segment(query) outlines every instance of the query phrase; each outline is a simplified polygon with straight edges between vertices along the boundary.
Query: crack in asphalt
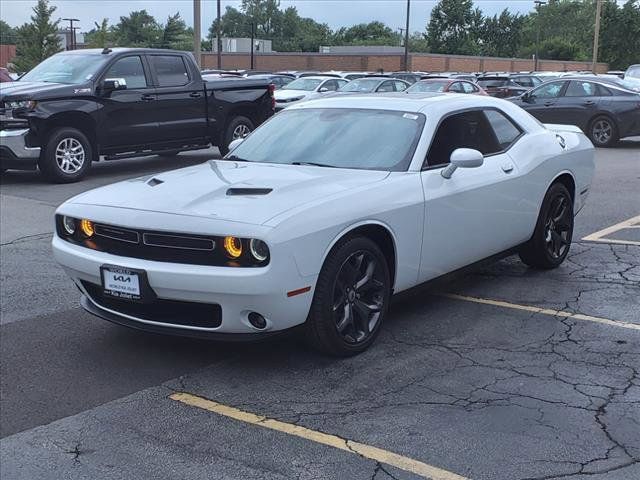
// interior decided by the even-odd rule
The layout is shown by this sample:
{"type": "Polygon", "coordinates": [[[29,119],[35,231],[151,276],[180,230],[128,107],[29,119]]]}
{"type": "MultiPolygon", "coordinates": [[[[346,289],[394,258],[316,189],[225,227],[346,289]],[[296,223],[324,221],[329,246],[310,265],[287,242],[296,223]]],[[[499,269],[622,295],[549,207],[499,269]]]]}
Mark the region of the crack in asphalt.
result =
{"type": "Polygon", "coordinates": [[[53,235],[53,232],[44,232],[46,233],[41,233],[22,236],[15,239],[11,241],[3,243],[0,243],[0,247],[5,246],[11,245],[25,241],[30,240],[35,240],[41,238],[46,238],[46,236],[50,236],[53,235]]]}

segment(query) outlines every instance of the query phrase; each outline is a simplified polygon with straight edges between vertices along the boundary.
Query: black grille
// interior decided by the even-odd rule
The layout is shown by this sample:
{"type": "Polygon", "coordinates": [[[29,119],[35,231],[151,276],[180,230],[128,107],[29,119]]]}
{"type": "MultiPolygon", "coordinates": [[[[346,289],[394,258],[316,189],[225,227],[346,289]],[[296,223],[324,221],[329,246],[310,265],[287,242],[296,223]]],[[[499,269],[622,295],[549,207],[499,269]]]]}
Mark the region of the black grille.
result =
{"type": "Polygon", "coordinates": [[[82,280],[82,285],[93,301],[99,306],[113,311],[140,319],[180,326],[188,326],[206,328],[218,328],[222,322],[222,313],[220,305],[214,304],[157,299],[149,303],[139,303],[113,298],[103,295],[102,287],[82,280]]]}

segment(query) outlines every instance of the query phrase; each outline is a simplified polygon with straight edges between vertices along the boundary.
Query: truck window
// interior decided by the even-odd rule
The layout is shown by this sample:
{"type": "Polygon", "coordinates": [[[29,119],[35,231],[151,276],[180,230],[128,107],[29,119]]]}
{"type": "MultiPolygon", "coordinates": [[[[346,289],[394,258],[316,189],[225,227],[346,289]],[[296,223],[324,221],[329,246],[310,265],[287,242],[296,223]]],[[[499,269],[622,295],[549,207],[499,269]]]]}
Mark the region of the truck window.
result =
{"type": "Polygon", "coordinates": [[[174,55],[154,55],[149,57],[151,62],[155,69],[157,76],[159,87],[176,86],[182,86],[189,83],[189,77],[186,66],[182,57],[174,55]]]}
{"type": "Polygon", "coordinates": [[[122,78],[126,81],[127,89],[138,89],[147,87],[147,83],[141,59],[139,56],[130,56],[119,59],[110,67],[105,76],[106,79],[122,78]]]}

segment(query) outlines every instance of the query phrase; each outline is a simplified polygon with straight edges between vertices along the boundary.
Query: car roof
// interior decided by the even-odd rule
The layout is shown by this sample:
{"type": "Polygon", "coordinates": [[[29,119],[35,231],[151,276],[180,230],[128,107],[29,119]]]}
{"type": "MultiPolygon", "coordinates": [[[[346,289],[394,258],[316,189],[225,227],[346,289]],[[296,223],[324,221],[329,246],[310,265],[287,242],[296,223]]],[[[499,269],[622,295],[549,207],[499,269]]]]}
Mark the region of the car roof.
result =
{"type": "Polygon", "coordinates": [[[345,80],[343,79],[338,77],[321,75],[320,74],[318,75],[300,77],[294,80],[305,80],[309,79],[314,80],[328,80],[332,79],[335,80],[345,80]]]}
{"type": "Polygon", "coordinates": [[[169,49],[143,48],[115,47],[109,47],[111,48],[83,49],[71,50],[59,52],[59,54],[68,55],[80,55],[84,54],[97,55],[102,55],[104,51],[106,55],[120,53],[152,53],[181,54],[193,55],[189,52],[169,49]]]}

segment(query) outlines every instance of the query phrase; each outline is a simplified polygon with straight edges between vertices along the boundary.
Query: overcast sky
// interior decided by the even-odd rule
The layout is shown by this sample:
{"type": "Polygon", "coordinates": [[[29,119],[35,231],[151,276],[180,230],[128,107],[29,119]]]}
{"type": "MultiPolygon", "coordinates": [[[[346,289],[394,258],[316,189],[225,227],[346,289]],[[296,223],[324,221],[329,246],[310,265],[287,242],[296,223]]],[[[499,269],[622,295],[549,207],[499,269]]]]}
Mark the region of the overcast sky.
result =
{"type": "MultiPolygon", "coordinates": [[[[382,21],[390,27],[396,29],[405,25],[405,16],[406,0],[281,0],[281,9],[294,5],[301,16],[310,17],[333,28],[378,20],[382,21]]],[[[79,18],[81,31],[90,30],[95,22],[100,22],[105,16],[111,25],[117,23],[120,16],[126,16],[130,11],[145,9],[160,22],[164,22],[169,15],[179,12],[189,26],[193,26],[193,0],[52,0],[51,4],[57,7],[55,16],[61,18],[79,18]]],[[[15,27],[28,21],[37,0],[0,0],[0,18],[15,27]]],[[[475,4],[487,14],[491,15],[507,8],[513,12],[525,13],[533,8],[533,0],[512,0],[508,1],[486,0],[475,0],[475,4]]],[[[411,31],[423,31],[436,0],[411,0],[411,31]]],[[[216,14],[216,0],[202,0],[202,31],[204,37],[216,14]]],[[[222,0],[222,12],[228,6],[240,7],[240,0],[222,0]]]]}

